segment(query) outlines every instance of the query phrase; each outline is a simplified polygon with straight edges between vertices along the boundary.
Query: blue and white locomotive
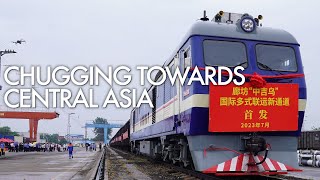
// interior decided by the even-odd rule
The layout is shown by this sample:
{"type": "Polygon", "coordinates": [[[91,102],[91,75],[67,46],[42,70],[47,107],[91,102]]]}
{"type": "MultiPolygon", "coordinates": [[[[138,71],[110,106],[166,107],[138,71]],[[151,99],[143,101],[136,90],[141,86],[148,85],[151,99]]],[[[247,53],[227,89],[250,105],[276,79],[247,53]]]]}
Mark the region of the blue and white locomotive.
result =
{"type": "MultiPolygon", "coordinates": [[[[243,74],[250,75],[257,74],[267,83],[298,84],[298,100],[296,119],[291,121],[297,125],[295,130],[254,131],[236,132],[213,132],[209,130],[210,99],[209,86],[204,86],[199,83],[195,82],[190,85],[181,86],[178,82],[172,86],[168,79],[160,86],[151,86],[148,92],[153,102],[154,108],[144,105],[132,110],[130,120],[130,145],[132,151],[163,159],[170,162],[193,168],[197,171],[219,175],[277,174],[297,170],[297,139],[301,132],[306,104],[306,86],[298,42],[292,35],[284,30],[262,27],[260,23],[262,16],[255,18],[247,14],[226,13],[221,11],[210,21],[206,15],[194,24],[174,53],[162,66],[174,69],[178,67],[182,73],[188,67],[226,66],[232,68],[239,66],[244,66],[243,74]]],[[[282,122],[280,115],[276,121],[282,122]]],[[[245,80],[250,82],[250,77],[245,80]]],[[[161,78],[160,74],[155,78],[161,78]]],[[[227,121],[232,124],[232,120],[227,121]]]]}

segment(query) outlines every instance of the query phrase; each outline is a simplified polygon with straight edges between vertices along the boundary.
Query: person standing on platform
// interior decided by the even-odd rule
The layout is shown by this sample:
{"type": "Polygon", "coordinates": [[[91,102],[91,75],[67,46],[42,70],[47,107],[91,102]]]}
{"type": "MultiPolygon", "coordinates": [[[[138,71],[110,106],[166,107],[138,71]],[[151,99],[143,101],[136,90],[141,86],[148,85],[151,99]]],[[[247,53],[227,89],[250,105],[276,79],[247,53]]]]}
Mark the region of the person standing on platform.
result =
{"type": "Polygon", "coordinates": [[[68,148],[67,147],[69,154],[69,159],[73,158],[73,147],[72,143],[69,143],[68,148]]]}
{"type": "Polygon", "coordinates": [[[33,151],[33,145],[30,141],[29,144],[29,151],[33,151]]]}
{"type": "Polygon", "coordinates": [[[18,142],[14,142],[14,147],[17,154],[19,150],[18,142]]]}
{"type": "Polygon", "coordinates": [[[14,152],[14,143],[10,143],[9,150],[9,152],[14,152]]]}
{"type": "Polygon", "coordinates": [[[88,151],[89,145],[89,143],[85,143],[86,151],[88,151]]]}
{"type": "Polygon", "coordinates": [[[63,144],[63,151],[65,152],[67,147],[66,144],[63,144]]]}
{"type": "Polygon", "coordinates": [[[29,143],[25,143],[24,146],[24,152],[29,152],[30,146],[29,148],[29,143]]]}
{"type": "Polygon", "coordinates": [[[3,155],[5,155],[5,146],[4,142],[1,142],[0,145],[0,154],[1,152],[0,156],[3,155]]]}
{"type": "Polygon", "coordinates": [[[49,144],[47,142],[45,145],[45,150],[43,151],[48,151],[49,153],[49,144]]]}

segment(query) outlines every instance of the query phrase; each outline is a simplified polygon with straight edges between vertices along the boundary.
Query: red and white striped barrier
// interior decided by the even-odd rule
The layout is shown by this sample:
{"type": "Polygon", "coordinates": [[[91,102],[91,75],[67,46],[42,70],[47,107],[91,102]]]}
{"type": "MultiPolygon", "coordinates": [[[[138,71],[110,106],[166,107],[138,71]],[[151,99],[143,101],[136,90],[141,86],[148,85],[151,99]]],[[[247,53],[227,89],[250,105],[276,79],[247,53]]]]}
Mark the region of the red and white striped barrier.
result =
{"type": "Polygon", "coordinates": [[[235,157],[229,160],[214,166],[202,172],[207,173],[214,173],[216,174],[221,173],[220,175],[227,173],[226,175],[232,175],[233,173],[237,173],[234,175],[238,175],[261,174],[284,174],[288,172],[289,171],[301,171],[301,170],[293,168],[294,167],[289,166],[277,161],[268,158],[261,164],[256,165],[256,163],[260,162],[262,161],[264,157],[260,155],[255,156],[252,154],[246,153],[235,157]]]}

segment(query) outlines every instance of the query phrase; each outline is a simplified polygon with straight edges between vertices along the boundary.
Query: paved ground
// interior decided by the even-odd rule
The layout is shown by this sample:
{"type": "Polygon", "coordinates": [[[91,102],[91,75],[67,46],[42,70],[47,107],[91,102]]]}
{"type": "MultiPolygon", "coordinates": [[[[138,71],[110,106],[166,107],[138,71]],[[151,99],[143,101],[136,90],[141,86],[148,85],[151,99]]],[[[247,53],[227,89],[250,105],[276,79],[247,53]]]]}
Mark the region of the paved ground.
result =
{"type": "MultiPolygon", "coordinates": [[[[87,151],[87,152],[82,148],[75,148],[74,159],[68,159],[68,154],[65,152],[45,152],[15,153],[7,152],[6,156],[0,156],[0,180],[4,179],[17,180],[70,180],[68,179],[77,180],[87,179],[86,177],[93,166],[93,164],[99,153],[87,151]]],[[[145,171],[146,162],[141,163],[133,167],[133,162],[131,162],[126,165],[127,172],[123,172],[128,175],[136,177],[138,180],[142,177],[146,179],[154,179],[151,173],[149,178],[145,171]],[[143,167],[141,170],[140,166],[143,167]]],[[[290,173],[289,176],[293,176],[301,178],[320,180],[320,168],[306,167],[299,167],[304,171],[297,173],[290,173]]],[[[118,154],[113,151],[114,157],[122,161],[125,161],[118,154]]],[[[117,167],[117,172],[121,174],[121,168],[117,167]]],[[[108,178],[112,179],[112,176],[108,178]]],[[[134,162],[137,161],[135,158],[134,162]]]]}
{"type": "Polygon", "coordinates": [[[69,159],[67,152],[29,152],[25,153],[21,152],[17,153],[11,152],[7,152],[6,157],[0,156],[0,180],[4,179],[17,180],[62,180],[77,179],[75,180],[85,179],[85,177],[91,169],[95,159],[99,153],[87,151],[87,152],[82,148],[75,148],[75,153],[73,159],[69,159]]]}
{"type": "Polygon", "coordinates": [[[302,172],[293,172],[288,174],[287,176],[292,176],[305,179],[320,180],[320,168],[314,167],[301,166],[298,168],[304,171],[302,172]]]}

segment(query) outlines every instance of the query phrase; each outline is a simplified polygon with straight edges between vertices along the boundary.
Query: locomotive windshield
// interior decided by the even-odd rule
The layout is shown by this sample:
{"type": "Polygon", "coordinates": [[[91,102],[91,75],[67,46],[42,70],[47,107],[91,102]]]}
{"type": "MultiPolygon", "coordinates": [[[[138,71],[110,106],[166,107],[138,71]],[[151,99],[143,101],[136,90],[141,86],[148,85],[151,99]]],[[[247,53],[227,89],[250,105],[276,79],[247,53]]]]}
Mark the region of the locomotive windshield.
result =
{"type": "Polygon", "coordinates": [[[259,68],[264,70],[285,71],[297,71],[297,65],[295,55],[293,48],[289,47],[279,46],[269,45],[258,44],[256,47],[257,63],[259,68]]]}
{"type": "Polygon", "coordinates": [[[219,41],[213,40],[206,40],[203,42],[204,54],[204,60],[206,65],[211,66],[225,66],[230,67],[243,66],[245,69],[247,66],[247,59],[246,48],[244,44],[240,42],[219,41]]]}

